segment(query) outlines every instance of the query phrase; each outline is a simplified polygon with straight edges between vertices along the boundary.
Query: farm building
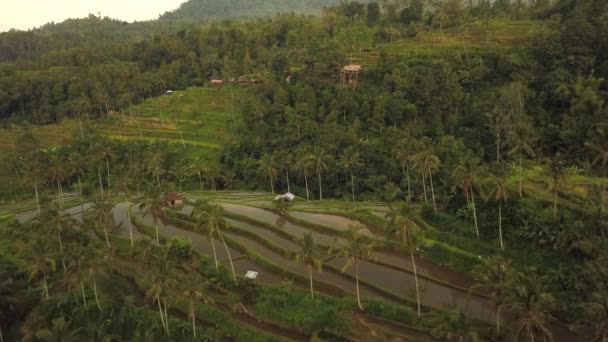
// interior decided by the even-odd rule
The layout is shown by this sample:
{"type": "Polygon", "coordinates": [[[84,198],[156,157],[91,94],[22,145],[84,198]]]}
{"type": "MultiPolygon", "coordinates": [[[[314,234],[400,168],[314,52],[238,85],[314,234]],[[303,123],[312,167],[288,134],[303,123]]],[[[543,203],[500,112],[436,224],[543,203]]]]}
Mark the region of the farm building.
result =
{"type": "Polygon", "coordinates": [[[362,66],[360,65],[355,64],[351,64],[346,66],[341,70],[340,76],[341,74],[341,84],[346,85],[354,85],[358,84],[359,79],[359,75],[362,70],[362,66]]]}
{"type": "Polygon", "coordinates": [[[164,196],[164,200],[168,205],[172,206],[176,206],[184,204],[185,198],[183,195],[176,193],[169,193],[164,196]]]}

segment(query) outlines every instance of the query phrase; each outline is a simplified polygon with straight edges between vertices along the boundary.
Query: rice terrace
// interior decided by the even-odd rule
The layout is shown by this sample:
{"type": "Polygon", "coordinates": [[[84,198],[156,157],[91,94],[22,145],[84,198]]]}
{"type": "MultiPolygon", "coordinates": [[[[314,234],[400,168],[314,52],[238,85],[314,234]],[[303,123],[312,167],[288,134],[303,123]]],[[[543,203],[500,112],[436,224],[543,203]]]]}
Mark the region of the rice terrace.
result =
{"type": "Polygon", "coordinates": [[[15,18],[0,27],[0,341],[510,341],[605,342],[608,338],[608,48],[608,4],[600,0],[495,1],[431,0],[285,0],[245,1],[193,0],[162,4],[133,1],[139,12],[106,3],[113,15],[77,13],[63,0],[56,0],[50,24],[15,5],[5,8],[15,18]]]}

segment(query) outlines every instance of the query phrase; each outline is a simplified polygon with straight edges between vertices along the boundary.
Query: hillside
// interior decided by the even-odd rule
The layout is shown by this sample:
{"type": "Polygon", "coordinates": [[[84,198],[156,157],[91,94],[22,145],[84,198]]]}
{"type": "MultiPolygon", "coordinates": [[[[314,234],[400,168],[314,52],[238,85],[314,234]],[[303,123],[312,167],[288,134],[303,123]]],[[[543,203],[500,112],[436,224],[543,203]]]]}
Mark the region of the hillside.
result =
{"type": "Polygon", "coordinates": [[[329,6],[339,4],[340,0],[258,0],[254,1],[248,0],[226,0],[222,1],[214,0],[191,0],[182,4],[179,9],[164,14],[160,19],[181,19],[204,18],[223,18],[246,17],[268,17],[278,13],[287,12],[318,13],[325,6],[329,6]]]}

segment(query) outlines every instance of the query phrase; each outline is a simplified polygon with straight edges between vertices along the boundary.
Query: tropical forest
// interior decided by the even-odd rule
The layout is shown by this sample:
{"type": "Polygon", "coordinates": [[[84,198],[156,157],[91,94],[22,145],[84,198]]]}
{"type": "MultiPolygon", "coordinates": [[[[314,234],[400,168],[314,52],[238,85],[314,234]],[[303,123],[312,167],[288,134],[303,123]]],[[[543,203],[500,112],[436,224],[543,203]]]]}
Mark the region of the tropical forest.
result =
{"type": "Polygon", "coordinates": [[[148,20],[132,22],[96,14],[0,32],[0,341],[419,341],[608,342],[608,2],[600,0],[189,0],[148,20]]]}

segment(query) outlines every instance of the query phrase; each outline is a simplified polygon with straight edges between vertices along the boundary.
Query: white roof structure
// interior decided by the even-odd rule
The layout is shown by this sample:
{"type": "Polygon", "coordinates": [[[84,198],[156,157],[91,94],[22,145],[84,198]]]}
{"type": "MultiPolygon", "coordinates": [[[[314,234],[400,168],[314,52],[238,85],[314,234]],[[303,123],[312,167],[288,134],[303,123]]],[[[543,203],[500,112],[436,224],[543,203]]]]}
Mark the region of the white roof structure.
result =
{"type": "Polygon", "coordinates": [[[247,271],[246,276],[245,274],[244,278],[254,280],[258,278],[259,273],[254,271],[247,271]]]}
{"type": "Polygon", "coordinates": [[[169,90],[166,91],[165,94],[172,94],[175,92],[173,91],[169,89],[169,90]]]}
{"type": "Polygon", "coordinates": [[[290,201],[294,201],[294,200],[296,196],[293,194],[289,192],[283,195],[278,195],[275,197],[275,201],[282,199],[286,199],[290,201]]]}

